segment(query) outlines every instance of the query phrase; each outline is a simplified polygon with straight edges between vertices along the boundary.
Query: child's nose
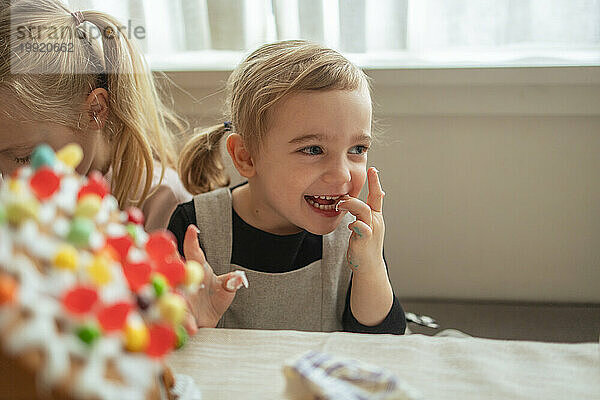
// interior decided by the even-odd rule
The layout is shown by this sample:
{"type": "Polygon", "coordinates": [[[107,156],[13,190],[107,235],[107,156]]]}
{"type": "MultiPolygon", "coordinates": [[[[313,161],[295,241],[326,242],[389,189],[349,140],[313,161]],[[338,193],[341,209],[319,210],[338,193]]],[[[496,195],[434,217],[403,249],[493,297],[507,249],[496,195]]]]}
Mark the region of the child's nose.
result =
{"type": "Polygon", "coordinates": [[[349,164],[344,160],[332,160],[327,166],[326,170],[322,177],[323,181],[328,184],[344,184],[351,181],[351,170],[349,164]]]}

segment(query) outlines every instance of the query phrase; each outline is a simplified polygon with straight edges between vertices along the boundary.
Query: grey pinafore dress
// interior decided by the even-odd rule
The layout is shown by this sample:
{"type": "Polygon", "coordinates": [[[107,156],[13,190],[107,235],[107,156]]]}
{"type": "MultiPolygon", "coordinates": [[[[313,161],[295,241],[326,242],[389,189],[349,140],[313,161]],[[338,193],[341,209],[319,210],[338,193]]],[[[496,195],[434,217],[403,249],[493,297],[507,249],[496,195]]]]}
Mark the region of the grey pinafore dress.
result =
{"type": "MultiPolygon", "coordinates": [[[[351,231],[346,226],[355,219],[348,213],[335,231],[323,236],[322,259],[314,262],[302,268],[284,273],[268,273],[251,270],[231,263],[232,241],[232,196],[229,188],[222,188],[214,191],[195,196],[194,201],[199,237],[207,259],[217,276],[240,269],[246,273],[249,283],[249,289],[242,288],[236,294],[234,301],[218,323],[217,327],[252,329],[277,329],[332,332],[342,330],[342,316],[352,271],[345,263],[345,256],[351,231]]],[[[256,248],[256,251],[270,251],[270,248],[256,248]]]]}

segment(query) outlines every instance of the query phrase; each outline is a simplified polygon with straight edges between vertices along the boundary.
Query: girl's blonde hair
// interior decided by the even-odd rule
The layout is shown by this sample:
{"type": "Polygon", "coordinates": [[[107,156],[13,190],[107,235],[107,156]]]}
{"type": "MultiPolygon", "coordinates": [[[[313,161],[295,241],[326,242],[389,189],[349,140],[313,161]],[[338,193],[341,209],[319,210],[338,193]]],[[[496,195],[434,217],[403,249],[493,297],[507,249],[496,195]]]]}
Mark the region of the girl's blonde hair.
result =
{"type": "Polygon", "coordinates": [[[121,206],[139,205],[149,196],[154,170],[154,160],[159,160],[162,166],[161,181],[166,167],[176,167],[175,134],[185,130],[184,122],[161,101],[152,76],[140,52],[116,19],[102,12],[86,11],[74,15],[58,0],[0,0],[0,90],[19,103],[20,119],[52,122],[80,131],[83,111],[82,106],[93,89],[103,87],[108,91],[109,114],[104,131],[111,143],[112,191],[121,206]],[[42,43],[45,51],[40,51],[42,43]],[[32,47],[37,44],[37,51],[32,47]]]}
{"type": "MultiPolygon", "coordinates": [[[[355,90],[363,87],[369,90],[369,80],[363,71],[337,52],[321,45],[301,40],[289,40],[264,45],[252,53],[237,66],[228,79],[226,91],[225,119],[231,122],[231,129],[242,136],[245,144],[251,153],[258,150],[269,127],[269,119],[274,106],[287,95],[300,91],[323,90],[355,90]]],[[[203,193],[229,184],[229,178],[225,171],[219,149],[219,144],[222,138],[230,129],[223,124],[219,124],[199,133],[190,139],[181,152],[178,167],[181,180],[188,191],[193,194],[203,193]]]]}

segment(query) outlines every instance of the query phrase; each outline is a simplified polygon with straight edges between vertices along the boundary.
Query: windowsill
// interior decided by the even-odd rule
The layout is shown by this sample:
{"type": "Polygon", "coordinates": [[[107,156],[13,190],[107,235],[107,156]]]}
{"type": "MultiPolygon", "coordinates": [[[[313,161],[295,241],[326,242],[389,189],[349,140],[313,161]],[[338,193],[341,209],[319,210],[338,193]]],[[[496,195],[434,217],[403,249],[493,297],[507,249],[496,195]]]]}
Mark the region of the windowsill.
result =
{"type": "MultiPolygon", "coordinates": [[[[464,50],[416,52],[403,51],[391,52],[350,53],[345,55],[353,62],[362,68],[368,70],[434,69],[439,70],[449,69],[524,68],[569,67],[587,67],[600,66],[600,47],[584,47],[575,49],[558,48],[550,49],[522,49],[464,50]]],[[[241,51],[229,51],[207,50],[200,51],[166,54],[146,55],[151,68],[156,71],[186,72],[197,71],[213,72],[218,71],[232,71],[248,52],[241,51]]]]}

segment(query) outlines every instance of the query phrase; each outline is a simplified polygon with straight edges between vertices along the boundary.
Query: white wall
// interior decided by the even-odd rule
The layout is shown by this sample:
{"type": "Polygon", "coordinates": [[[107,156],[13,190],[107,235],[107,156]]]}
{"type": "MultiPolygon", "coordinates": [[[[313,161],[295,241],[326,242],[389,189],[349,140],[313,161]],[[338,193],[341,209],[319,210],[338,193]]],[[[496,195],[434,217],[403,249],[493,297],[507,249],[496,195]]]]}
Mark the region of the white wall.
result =
{"type": "MultiPolygon", "coordinates": [[[[386,196],[384,210],[386,221],[386,255],[395,291],[400,298],[437,298],[600,303],[600,67],[372,70],[378,127],[384,133],[371,152],[369,163],[380,170],[386,196]]],[[[180,91],[175,93],[177,110],[203,124],[221,121],[220,115],[226,72],[173,72],[168,75],[198,101],[180,91]]]]}

